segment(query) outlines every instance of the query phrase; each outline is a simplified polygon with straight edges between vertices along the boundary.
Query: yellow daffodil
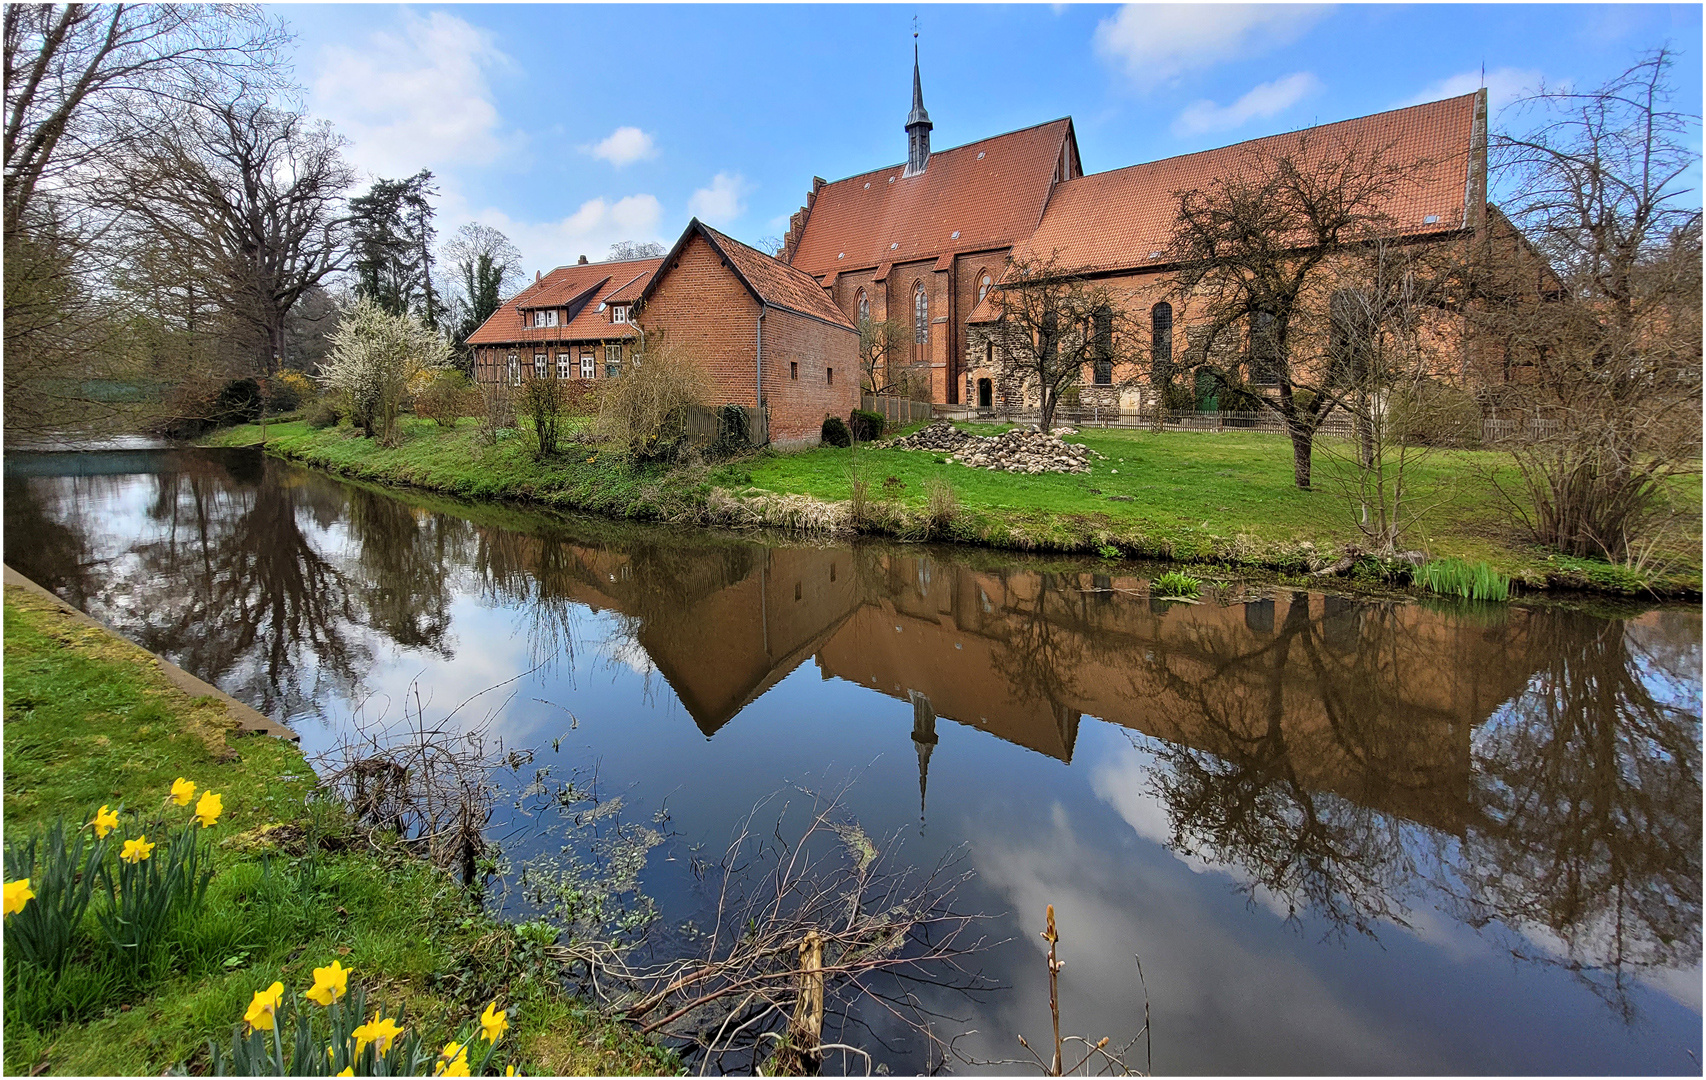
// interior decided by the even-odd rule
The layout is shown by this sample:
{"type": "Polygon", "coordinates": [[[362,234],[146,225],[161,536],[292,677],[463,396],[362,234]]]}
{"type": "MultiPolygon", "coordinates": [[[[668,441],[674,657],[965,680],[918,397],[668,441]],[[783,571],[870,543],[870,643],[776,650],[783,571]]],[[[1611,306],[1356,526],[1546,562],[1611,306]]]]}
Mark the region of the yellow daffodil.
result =
{"type": "Polygon", "coordinates": [[[275,1014],[282,1001],[284,990],[282,982],[275,982],[266,990],[256,992],[243,1018],[252,1032],[263,1028],[272,1029],[275,1023],[275,1014]]]}
{"type": "Polygon", "coordinates": [[[522,1075],[512,1063],[506,1067],[505,1076],[518,1076],[522,1075]]]}
{"type": "Polygon", "coordinates": [[[93,827],[98,839],[103,838],[118,825],[118,816],[116,812],[110,810],[108,805],[103,804],[89,824],[93,827]]]}
{"type": "Polygon", "coordinates": [[[495,1001],[486,1007],[480,1018],[482,1036],[488,1043],[494,1043],[498,1041],[509,1026],[506,1017],[506,1011],[497,1011],[495,1001]]]}
{"type": "Polygon", "coordinates": [[[342,967],[339,961],[335,960],[328,967],[314,968],[315,984],[304,996],[319,1005],[328,1007],[347,993],[348,970],[342,967]]]}
{"type": "Polygon", "coordinates": [[[124,861],[134,864],[147,860],[157,844],[147,842],[144,836],[124,842],[120,857],[124,861]]]}
{"type": "Polygon", "coordinates": [[[223,810],[221,795],[209,791],[203,794],[195,808],[195,816],[204,829],[216,823],[223,810]]]}
{"type": "Polygon", "coordinates": [[[467,1053],[467,1043],[458,1044],[453,1042],[446,1045],[435,1068],[434,1075],[458,1077],[470,1075],[467,1053]]]}
{"type": "Polygon", "coordinates": [[[359,1055],[369,1042],[374,1043],[378,1055],[385,1054],[394,1040],[404,1029],[389,1018],[381,1018],[377,1010],[372,1020],[353,1029],[352,1034],[356,1041],[355,1053],[359,1055]]]}
{"type": "Polygon", "coordinates": [[[5,883],[3,888],[4,896],[4,918],[22,911],[29,900],[33,899],[36,894],[31,890],[29,877],[5,883]]]}
{"type": "Polygon", "coordinates": [[[344,1069],[334,1075],[341,1077],[352,1077],[354,1074],[352,1066],[346,1066],[344,1069]]]}
{"type": "Polygon", "coordinates": [[[170,797],[178,806],[188,806],[195,796],[196,784],[182,777],[177,777],[171,786],[170,797]]]}

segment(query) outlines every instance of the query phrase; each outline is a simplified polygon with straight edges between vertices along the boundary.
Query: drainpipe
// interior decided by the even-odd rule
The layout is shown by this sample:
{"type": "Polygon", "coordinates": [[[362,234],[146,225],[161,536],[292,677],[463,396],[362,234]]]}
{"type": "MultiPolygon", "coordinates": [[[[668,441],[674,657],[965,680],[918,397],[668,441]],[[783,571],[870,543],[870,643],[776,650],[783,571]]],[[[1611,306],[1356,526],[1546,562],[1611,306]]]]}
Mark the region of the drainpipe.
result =
{"type": "Polygon", "coordinates": [[[756,373],[755,406],[762,410],[762,336],[763,322],[767,309],[767,304],[762,302],[756,322],[756,373]]]}

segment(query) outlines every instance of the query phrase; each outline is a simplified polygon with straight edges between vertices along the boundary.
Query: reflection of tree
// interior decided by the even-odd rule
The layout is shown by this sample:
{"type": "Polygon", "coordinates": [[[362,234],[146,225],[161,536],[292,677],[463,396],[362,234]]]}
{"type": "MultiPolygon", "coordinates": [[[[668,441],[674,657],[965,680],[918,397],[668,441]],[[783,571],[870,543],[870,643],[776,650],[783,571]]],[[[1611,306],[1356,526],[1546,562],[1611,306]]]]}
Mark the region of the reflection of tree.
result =
{"type": "Polygon", "coordinates": [[[326,695],[318,683],[326,679],[346,693],[353,689],[367,652],[356,638],[357,623],[345,580],[313,545],[297,523],[295,488],[283,484],[278,471],[269,468],[261,481],[248,490],[234,489],[211,473],[162,474],[157,482],[170,491],[156,497],[157,507],[172,507],[167,532],[161,539],[139,546],[138,610],[143,624],[136,638],[146,648],[175,655],[183,666],[275,717],[318,711],[326,695]]]}
{"type": "Polygon", "coordinates": [[[1002,641],[996,653],[1001,671],[1016,702],[1041,701],[1050,707],[1069,761],[1076,739],[1079,711],[1070,703],[1085,696],[1078,680],[1092,635],[1085,632],[1089,622],[1081,609],[1086,595],[1073,584],[1070,589],[1059,574],[1018,574],[1026,579],[1023,589],[1013,589],[1014,582],[1008,582],[1002,641]]]}
{"type": "Polygon", "coordinates": [[[1518,951],[1574,969],[1626,1015],[1631,1008],[1626,992],[1635,971],[1698,963],[1701,949],[1702,787],[1699,713],[1654,696],[1668,675],[1663,658],[1633,646],[1624,624],[1567,612],[1532,612],[1527,625],[1548,662],[1524,693],[1478,732],[1475,742],[1476,797],[1482,823],[1465,842],[1458,889],[1470,922],[1481,927],[1495,920],[1521,932],[1542,928],[1555,937],[1563,955],[1548,956],[1527,945],[1518,951]]]}
{"type": "MultiPolygon", "coordinates": [[[[1229,634],[1200,636],[1188,661],[1160,647],[1149,664],[1152,674],[1207,725],[1189,745],[1148,739],[1158,765],[1151,782],[1169,815],[1173,846],[1183,854],[1242,869],[1249,892],[1270,892],[1294,912],[1307,907],[1337,926],[1370,933],[1375,920],[1402,921],[1401,887],[1413,871],[1397,819],[1338,794],[1324,791],[1300,774],[1300,758],[1320,749],[1295,746],[1287,731],[1288,688],[1295,693],[1299,664],[1321,645],[1322,623],[1310,620],[1307,594],[1296,594],[1272,640],[1253,642],[1229,634]],[[1183,675],[1177,669],[1207,663],[1207,674],[1183,675]]],[[[1335,741],[1359,758],[1344,726],[1333,727],[1335,741]]],[[[1357,697],[1350,687],[1333,687],[1323,700],[1357,697]]]]}
{"type": "Polygon", "coordinates": [[[358,564],[363,578],[358,592],[371,626],[405,648],[417,648],[451,658],[453,654],[448,638],[451,569],[464,560],[463,552],[473,531],[467,521],[442,514],[418,514],[413,507],[389,495],[354,486],[349,493],[347,517],[351,534],[358,544],[358,564]]]}
{"type": "Polygon", "coordinates": [[[8,477],[4,483],[4,505],[6,561],[17,571],[83,610],[94,593],[97,567],[93,545],[84,522],[75,515],[66,515],[64,520],[50,513],[47,503],[47,481],[8,477]]]}

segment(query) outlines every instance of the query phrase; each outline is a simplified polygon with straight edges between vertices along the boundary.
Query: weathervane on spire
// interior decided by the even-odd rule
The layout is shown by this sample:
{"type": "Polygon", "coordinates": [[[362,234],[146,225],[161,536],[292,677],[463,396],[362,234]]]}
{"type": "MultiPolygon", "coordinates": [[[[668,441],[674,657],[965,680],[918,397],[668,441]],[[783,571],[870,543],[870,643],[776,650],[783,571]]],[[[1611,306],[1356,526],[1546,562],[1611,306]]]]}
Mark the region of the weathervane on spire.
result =
{"type": "Polygon", "coordinates": [[[903,176],[909,177],[924,172],[929,158],[929,132],[933,126],[923,105],[918,54],[918,17],[915,13],[913,17],[913,34],[915,41],[915,58],[912,94],[912,108],[908,115],[905,129],[908,134],[908,162],[903,176]]]}

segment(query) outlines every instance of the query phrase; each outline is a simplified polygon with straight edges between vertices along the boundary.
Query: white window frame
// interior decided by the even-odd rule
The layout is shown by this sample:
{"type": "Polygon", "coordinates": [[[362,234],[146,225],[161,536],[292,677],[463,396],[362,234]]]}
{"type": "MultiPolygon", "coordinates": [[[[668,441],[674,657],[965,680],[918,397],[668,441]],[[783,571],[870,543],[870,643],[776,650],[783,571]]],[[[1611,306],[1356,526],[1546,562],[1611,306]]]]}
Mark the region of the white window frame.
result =
{"type": "Polygon", "coordinates": [[[549,373],[548,355],[543,352],[538,352],[534,354],[534,373],[536,378],[545,379],[549,373]]]}
{"type": "Polygon", "coordinates": [[[623,357],[623,348],[621,342],[611,342],[604,345],[605,359],[605,373],[607,378],[616,378],[620,376],[623,357]]]}
{"type": "Polygon", "coordinates": [[[540,328],[544,326],[545,312],[542,310],[535,310],[533,313],[533,319],[532,326],[536,328],[540,328]]]}
{"type": "Polygon", "coordinates": [[[626,305],[612,305],[612,322],[618,324],[622,324],[627,322],[627,317],[628,309],[626,305]]]}
{"type": "Polygon", "coordinates": [[[567,380],[571,378],[571,357],[569,351],[561,348],[557,353],[556,360],[556,377],[560,380],[567,380]]]}
{"type": "Polygon", "coordinates": [[[580,347],[580,378],[590,381],[595,378],[596,361],[594,350],[590,347],[580,347]]]}
{"type": "Polygon", "coordinates": [[[510,381],[511,385],[519,386],[521,383],[521,372],[518,354],[512,351],[508,356],[508,362],[510,381]]]}

